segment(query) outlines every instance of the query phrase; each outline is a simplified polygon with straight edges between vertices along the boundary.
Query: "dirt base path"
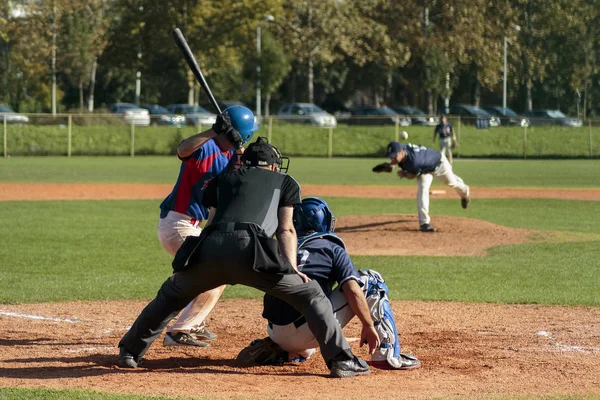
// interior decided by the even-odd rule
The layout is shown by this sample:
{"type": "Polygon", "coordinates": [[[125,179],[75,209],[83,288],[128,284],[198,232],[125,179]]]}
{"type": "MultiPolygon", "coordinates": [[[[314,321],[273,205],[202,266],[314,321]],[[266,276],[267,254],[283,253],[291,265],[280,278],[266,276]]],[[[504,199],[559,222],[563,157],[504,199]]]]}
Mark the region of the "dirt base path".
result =
{"type": "MultiPolygon", "coordinates": [[[[600,309],[431,302],[392,302],[405,352],[412,353],[422,360],[422,369],[410,371],[388,371],[373,369],[371,375],[337,381],[326,377],[328,372],[319,354],[305,363],[271,367],[240,368],[233,360],[238,351],[254,339],[265,335],[265,323],[260,317],[261,302],[257,300],[224,300],[219,303],[209,319],[209,325],[219,336],[211,348],[163,348],[161,337],[147,353],[143,369],[125,370],[116,367],[118,341],[146,302],[102,302],[0,306],[0,387],[29,387],[76,388],[101,391],[151,395],[249,399],[429,399],[433,398],[498,396],[600,394],[600,309]]],[[[344,330],[355,352],[362,357],[369,357],[354,339],[360,336],[359,324],[353,320],[344,330]]]]}
{"type": "MultiPolygon", "coordinates": [[[[95,184],[17,183],[0,183],[0,200],[61,200],[84,199],[88,200],[105,199],[164,199],[173,188],[172,184],[121,184],[117,183],[103,184],[99,183],[95,184]]],[[[416,186],[376,186],[358,185],[354,186],[336,185],[302,185],[302,196],[332,196],[362,198],[416,198],[416,186]]],[[[472,198],[544,198],[600,201],[600,189],[542,189],[520,188],[482,188],[472,187],[471,192],[472,198]]],[[[456,194],[450,189],[433,187],[433,196],[437,198],[457,198],[456,194]]]]}

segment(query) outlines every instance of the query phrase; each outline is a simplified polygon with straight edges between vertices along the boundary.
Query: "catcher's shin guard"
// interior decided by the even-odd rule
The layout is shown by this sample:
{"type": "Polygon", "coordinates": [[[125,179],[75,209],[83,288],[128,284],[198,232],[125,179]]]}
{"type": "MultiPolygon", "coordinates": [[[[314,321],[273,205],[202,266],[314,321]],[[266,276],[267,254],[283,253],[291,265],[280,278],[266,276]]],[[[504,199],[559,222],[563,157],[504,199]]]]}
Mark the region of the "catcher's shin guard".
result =
{"type": "Polygon", "coordinates": [[[382,277],[377,271],[371,270],[363,270],[359,271],[362,276],[364,285],[363,288],[373,321],[381,343],[380,346],[371,357],[371,364],[376,367],[381,368],[401,369],[403,365],[401,354],[401,347],[395,322],[391,306],[388,297],[388,288],[382,277]]]}

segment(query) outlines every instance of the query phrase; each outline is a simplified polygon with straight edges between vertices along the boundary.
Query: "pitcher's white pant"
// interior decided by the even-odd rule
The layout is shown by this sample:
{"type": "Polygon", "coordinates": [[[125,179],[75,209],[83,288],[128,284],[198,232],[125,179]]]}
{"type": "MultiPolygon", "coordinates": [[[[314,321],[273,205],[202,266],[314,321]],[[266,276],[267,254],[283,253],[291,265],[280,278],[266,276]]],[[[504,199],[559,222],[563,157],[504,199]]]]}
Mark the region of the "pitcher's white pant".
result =
{"type": "Polygon", "coordinates": [[[469,196],[469,187],[465,184],[461,178],[453,173],[452,165],[449,162],[444,154],[442,154],[440,163],[436,169],[431,173],[423,174],[417,177],[418,183],[417,203],[419,223],[420,225],[429,224],[430,220],[429,213],[429,193],[432,182],[434,176],[450,187],[452,187],[461,198],[465,198],[469,196]]]}
{"type": "MultiPolygon", "coordinates": [[[[159,219],[158,230],[158,238],[163,248],[170,254],[174,256],[181,245],[188,236],[199,236],[202,230],[200,227],[200,222],[187,215],[179,213],[174,211],[170,211],[165,218],[159,219]]],[[[167,332],[189,331],[204,324],[205,319],[215,306],[225,289],[225,285],[223,285],[199,295],[186,306],[177,321],[167,329],[167,332]]]]}
{"type": "MultiPolygon", "coordinates": [[[[300,356],[308,359],[316,350],[318,343],[309,328],[307,322],[297,327],[292,323],[287,325],[276,325],[268,324],[268,335],[272,340],[288,352],[290,360],[300,356]]],[[[345,296],[338,286],[329,297],[329,299],[332,305],[335,317],[341,326],[345,327],[355,315],[349,305],[345,296]]],[[[369,279],[366,277],[361,277],[361,279],[369,279]]]]}

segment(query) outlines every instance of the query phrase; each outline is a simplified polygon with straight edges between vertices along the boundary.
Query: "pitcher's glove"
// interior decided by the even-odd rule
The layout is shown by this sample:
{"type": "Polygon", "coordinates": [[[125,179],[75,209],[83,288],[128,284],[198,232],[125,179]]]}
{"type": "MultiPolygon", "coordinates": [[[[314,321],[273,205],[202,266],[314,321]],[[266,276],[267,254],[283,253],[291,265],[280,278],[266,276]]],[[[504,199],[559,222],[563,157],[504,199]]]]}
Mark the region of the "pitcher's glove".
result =
{"type": "Polygon", "coordinates": [[[377,173],[386,172],[391,173],[393,169],[393,166],[389,163],[382,163],[377,165],[372,168],[372,171],[377,173]]]}
{"type": "Polygon", "coordinates": [[[236,358],[238,364],[246,367],[254,365],[275,365],[282,364],[288,361],[288,353],[275,343],[268,337],[261,339],[256,339],[248,346],[240,351],[236,358]]]}

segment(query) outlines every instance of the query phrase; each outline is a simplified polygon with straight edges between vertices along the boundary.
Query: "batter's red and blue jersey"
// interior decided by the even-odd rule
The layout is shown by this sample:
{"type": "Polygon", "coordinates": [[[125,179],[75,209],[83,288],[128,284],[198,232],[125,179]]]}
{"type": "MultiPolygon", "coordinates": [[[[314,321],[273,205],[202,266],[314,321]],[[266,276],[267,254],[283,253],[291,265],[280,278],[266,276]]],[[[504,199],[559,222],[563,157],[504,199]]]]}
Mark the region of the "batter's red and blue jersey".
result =
{"type": "Polygon", "coordinates": [[[222,151],[218,146],[214,139],[210,139],[188,158],[182,160],[179,175],[173,190],[165,199],[160,206],[161,211],[160,218],[165,218],[169,211],[173,211],[187,215],[198,220],[206,220],[208,216],[208,208],[201,205],[203,194],[203,190],[211,179],[223,172],[237,157],[234,150],[226,151],[222,151]]]}

